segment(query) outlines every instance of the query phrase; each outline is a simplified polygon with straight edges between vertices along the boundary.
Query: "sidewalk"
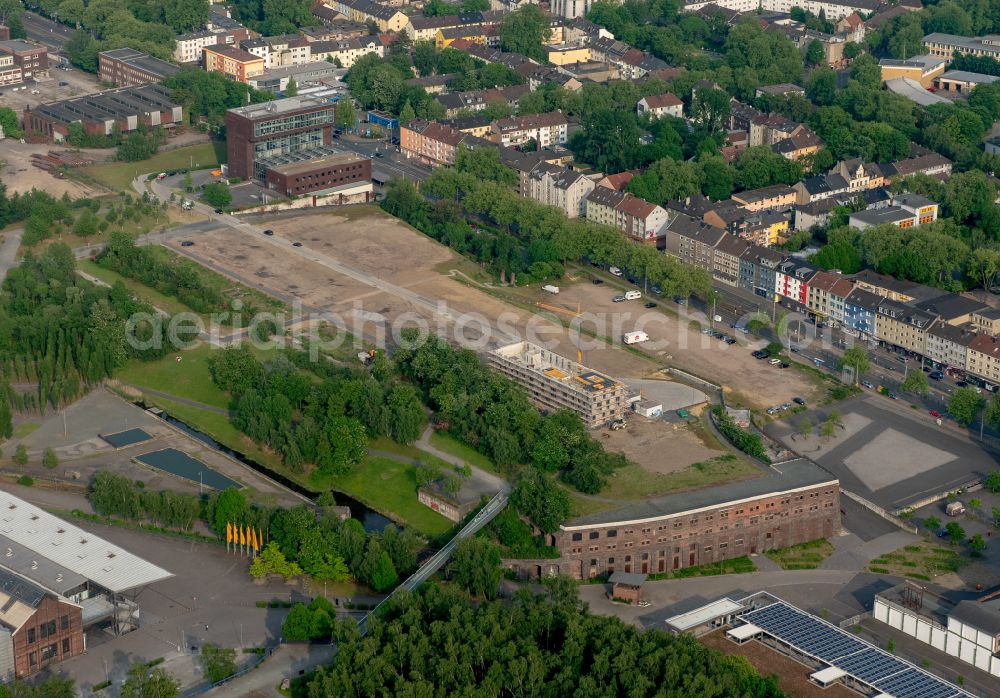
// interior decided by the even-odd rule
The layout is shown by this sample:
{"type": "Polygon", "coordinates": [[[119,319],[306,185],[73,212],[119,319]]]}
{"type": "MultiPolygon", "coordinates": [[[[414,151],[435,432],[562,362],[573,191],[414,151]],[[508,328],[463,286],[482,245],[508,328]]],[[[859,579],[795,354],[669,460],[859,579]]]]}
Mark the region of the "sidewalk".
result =
{"type": "Polygon", "coordinates": [[[285,677],[294,678],[331,661],[335,653],[335,647],[329,644],[317,645],[299,644],[282,644],[264,663],[247,674],[229,683],[209,691],[203,695],[213,698],[245,698],[249,696],[265,696],[269,698],[284,698],[276,689],[285,677]]]}

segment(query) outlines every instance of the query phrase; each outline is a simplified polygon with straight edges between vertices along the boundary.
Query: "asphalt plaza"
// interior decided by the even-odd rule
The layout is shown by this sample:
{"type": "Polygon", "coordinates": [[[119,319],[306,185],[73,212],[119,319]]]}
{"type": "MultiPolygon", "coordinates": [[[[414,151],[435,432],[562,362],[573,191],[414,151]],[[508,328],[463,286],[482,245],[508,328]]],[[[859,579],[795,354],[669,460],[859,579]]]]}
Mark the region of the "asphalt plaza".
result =
{"type": "Polygon", "coordinates": [[[954,490],[996,468],[1000,458],[970,439],[946,427],[938,426],[925,410],[909,408],[905,402],[891,402],[879,396],[865,395],[809,411],[794,418],[769,425],[765,431],[802,455],[814,460],[840,479],[841,488],[855,493],[890,511],[898,511],[928,497],[954,490]],[[815,433],[807,437],[796,434],[801,419],[808,418],[813,425],[821,425],[834,410],[840,413],[842,424],[831,437],[824,439],[815,433]]]}

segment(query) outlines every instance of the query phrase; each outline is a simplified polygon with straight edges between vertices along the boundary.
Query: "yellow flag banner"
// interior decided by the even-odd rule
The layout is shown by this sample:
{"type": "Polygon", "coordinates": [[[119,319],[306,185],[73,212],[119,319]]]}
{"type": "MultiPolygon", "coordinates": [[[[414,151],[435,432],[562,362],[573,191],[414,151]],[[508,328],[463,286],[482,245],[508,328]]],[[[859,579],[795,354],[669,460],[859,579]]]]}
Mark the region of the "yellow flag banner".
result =
{"type": "Polygon", "coordinates": [[[259,550],[258,538],[257,537],[256,529],[251,529],[252,543],[255,553],[259,550]]]}
{"type": "Polygon", "coordinates": [[[233,533],[231,524],[227,520],[226,529],[226,542],[230,544],[233,540],[233,533]]]}
{"type": "Polygon", "coordinates": [[[240,545],[246,545],[247,540],[246,542],[245,529],[241,527],[240,526],[239,533],[239,541],[240,545]]]}

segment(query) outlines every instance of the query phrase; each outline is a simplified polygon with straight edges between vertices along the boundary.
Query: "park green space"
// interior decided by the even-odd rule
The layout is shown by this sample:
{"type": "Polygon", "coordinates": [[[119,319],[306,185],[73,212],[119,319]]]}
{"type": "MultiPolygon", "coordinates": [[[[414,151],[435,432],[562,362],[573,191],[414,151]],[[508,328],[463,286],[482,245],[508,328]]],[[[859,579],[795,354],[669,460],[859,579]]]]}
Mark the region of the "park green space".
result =
{"type": "Polygon", "coordinates": [[[783,570],[801,570],[818,568],[822,561],[834,552],[834,546],[826,539],[820,539],[784,548],[776,549],[765,552],[766,557],[777,563],[783,570]]]}
{"type": "Polygon", "coordinates": [[[410,525],[426,535],[435,536],[447,531],[453,526],[452,522],[419,502],[417,496],[416,467],[379,456],[369,456],[345,475],[337,477],[332,481],[334,488],[379,511],[391,513],[396,520],[410,525]]]}
{"type": "Polygon", "coordinates": [[[430,437],[430,445],[448,454],[462,459],[472,466],[491,472],[500,474],[495,464],[486,456],[480,453],[470,446],[458,440],[446,432],[434,430],[430,437]]]}
{"type": "Polygon", "coordinates": [[[869,572],[902,576],[927,581],[944,573],[957,571],[961,566],[968,563],[968,559],[961,556],[957,549],[928,540],[921,540],[875,559],[869,565],[869,572]]]}
{"type": "Polygon", "coordinates": [[[218,141],[193,145],[159,153],[147,160],[136,162],[116,162],[93,165],[83,168],[82,173],[99,184],[115,192],[131,190],[131,182],[136,176],[150,173],[191,168],[203,169],[217,166],[225,160],[225,141],[218,141]]]}
{"type": "Polygon", "coordinates": [[[209,355],[215,350],[208,343],[203,343],[196,347],[182,352],[171,352],[157,361],[146,361],[132,360],[116,372],[116,378],[128,384],[144,389],[159,391],[175,397],[194,401],[219,408],[227,409],[231,398],[212,382],[208,364],[209,355]]]}
{"type": "Polygon", "coordinates": [[[725,454],[694,464],[679,471],[668,473],[654,473],[635,463],[631,463],[615,471],[609,478],[607,486],[600,491],[601,497],[623,500],[634,500],[663,495],[668,493],[701,488],[727,482],[733,482],[762,475],[760,470],[745,460],[732,454],[725,454]]]}

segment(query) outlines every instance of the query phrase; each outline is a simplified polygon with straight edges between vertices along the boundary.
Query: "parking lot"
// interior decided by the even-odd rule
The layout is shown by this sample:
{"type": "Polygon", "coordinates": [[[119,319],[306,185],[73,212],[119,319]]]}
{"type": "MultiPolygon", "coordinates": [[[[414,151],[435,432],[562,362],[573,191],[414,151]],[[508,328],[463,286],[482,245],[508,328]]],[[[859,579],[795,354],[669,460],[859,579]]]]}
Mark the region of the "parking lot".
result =
{"type": "Polygon", "coordinates": [[[753,358],[751,351],[764,346],[764,342],[710,320],[703,314],[677,304],[672,300],[647,293],[641,299],[616,302],[612,299],[635,287],[610,281],[595,285],[584,275],[578,282],[560,286],[560,294],[545,302],[581,312],[582,327],[619,342],[624,332],[645,331],[651,339],[635,346],[654,358],[713,382],[723,385],[733,402],[760,409],[790,401],[798,395],[810,401],[817,391],[813,379],[792,368],[784,370],[753,358]],[[716,337],[703,332],[703,328],[717,331],[716,337]],[[653,309],[645,306],[650,302],[657,303],[653,309]]]}
{"type": "Polygon", "coordinates": [[[96,75],[89,74],[74,68],[66,70],[57,67],[52,60],[49,70],[49,77],[22,85],[3,86],[0,90],[0,102],[21,114],[25,107],[34,107],[40,104],[95,93],[102,89],[96,75]]]}
{"type": "Polygon", "coordinates": [[[927,412],[910,408],[908,404],[866,394],[827,407],[808,411],[790,419],[768,425],[764,430],[771,436],[783,442],[791,449],[816,461],[840,479],[842,488],[854,492],[888,510],[897,511],[925,498],[953,490],[997,467],[998,457],[961,433],[937,424],[927,412]],[[817,434],[818,428],[834,409],[841,414],[841,423],[832,436],[824,438],[817,434]],[[803,419],[808,419],[814,427],[810,436],[800,435],[797,430],[803,419]]]}

